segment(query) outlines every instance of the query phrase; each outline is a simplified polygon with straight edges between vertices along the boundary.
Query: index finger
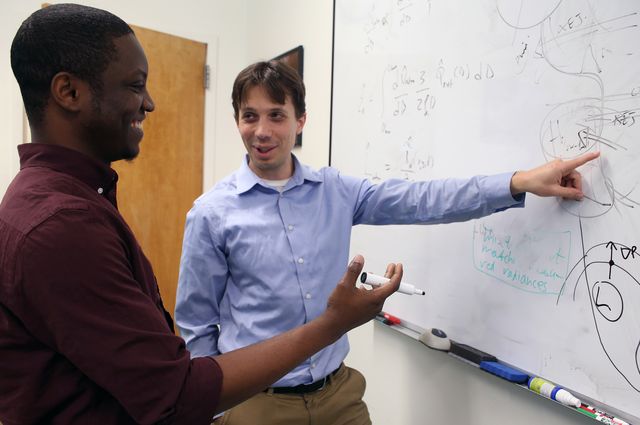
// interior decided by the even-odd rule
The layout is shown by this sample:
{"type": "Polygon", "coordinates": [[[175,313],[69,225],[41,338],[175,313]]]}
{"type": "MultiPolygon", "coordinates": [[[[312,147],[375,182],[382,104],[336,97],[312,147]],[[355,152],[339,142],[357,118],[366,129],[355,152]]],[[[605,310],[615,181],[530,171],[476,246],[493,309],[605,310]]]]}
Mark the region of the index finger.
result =
{"type": "Polygon", "coordinates": [[[563,169],[563,173],[569,172],[584,164],[597,158],[600,156],[600,151],[595,151],[597,152],[592,152],[586,153],[574,159],[566,160],[562,162],[563,169]]]}

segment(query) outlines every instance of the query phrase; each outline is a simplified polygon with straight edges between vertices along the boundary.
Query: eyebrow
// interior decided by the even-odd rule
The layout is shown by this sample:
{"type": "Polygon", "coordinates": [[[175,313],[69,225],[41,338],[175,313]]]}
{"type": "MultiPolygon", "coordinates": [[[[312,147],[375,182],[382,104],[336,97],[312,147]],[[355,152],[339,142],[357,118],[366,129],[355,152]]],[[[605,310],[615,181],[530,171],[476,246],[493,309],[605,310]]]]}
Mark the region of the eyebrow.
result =
{"type": "MultiPolygon", "coordinates": [[[[274,107],[276,108],[272,108],[268,109],[268,112],[285,112],[287,111],[283,108],[285,107],[274,107]]],[[[242,111],[256,111],[256,108],[249,106],[241,106],[240,109],[242,111]]]]}
{"type": "Polygon", "coordinates": [[[141,75],[144,79],[147,79],[148,77],[148,73],[144,70],[140,68],[133,70],[130,75],[132,77],[141,75]]]}

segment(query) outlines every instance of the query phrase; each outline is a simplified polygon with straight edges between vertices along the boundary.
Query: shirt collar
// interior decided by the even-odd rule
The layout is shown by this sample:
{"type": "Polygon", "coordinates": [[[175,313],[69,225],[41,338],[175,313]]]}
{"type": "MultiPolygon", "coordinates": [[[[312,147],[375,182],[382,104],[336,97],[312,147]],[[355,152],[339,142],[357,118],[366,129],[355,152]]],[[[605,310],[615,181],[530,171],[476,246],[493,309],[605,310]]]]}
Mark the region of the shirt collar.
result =
{"type": "Polygon", "coordinates": [[[18,151],[20,158],[21,169],[33,167],[46,167],[62,173],[67,174],[81,181],[89,186],[100,194],[110,192],[115,185],[118,179],[117,173],[107,165],[78,151],[60,146],[41,143],[25,143],[18,146],[18,151]]]}
{"type": "MultiPolygon", "coordinates": [[[[285,187],[284,191],[304,183],[304,181],[319,182],[323,181],[322,174],[305,165],[301,164],[295,155],[291,153],[294,165],[294,173],[293,175],[285,187]]],[[[237,173],[237,194],[241,194],[250,191],[254,186],[258,185],[266,187],[258,176],[249,168],[249,157],[246,153],[240,168],[237,173]]]]}

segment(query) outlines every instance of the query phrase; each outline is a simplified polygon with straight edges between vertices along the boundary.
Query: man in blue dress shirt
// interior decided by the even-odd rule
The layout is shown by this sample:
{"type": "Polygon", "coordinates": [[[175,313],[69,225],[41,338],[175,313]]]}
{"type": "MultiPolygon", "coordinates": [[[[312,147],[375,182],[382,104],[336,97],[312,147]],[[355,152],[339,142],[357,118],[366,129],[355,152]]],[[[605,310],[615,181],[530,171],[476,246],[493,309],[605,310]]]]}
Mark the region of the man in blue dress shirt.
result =
{"type": "MultiPolygon", "coordinates": [[[[528,171],[462,179],[410,182],[395,179],[375,185],[365,179],[347,176],[330,167],[314,170],[300,163],[291,151],[305,123],[305,89],[301,78],[293,69],[277,61],[255,63],[242,71],[234,83],[232,98],[236,123],[248,154],[239,169],[196,200],[187,217],[175,314],[176,322],[193,356],[217,355],[261,341],[310,321],[324,311],[329,295],[347,264],[352,226],[359,224],[384,225],[389,224],[443,223],[473,219],[512,207],[523,207],[525,193],[582,199],[580,176],[575,168],[597,157],[599,153],[590,153],[569,161],[558,160],[528,171]]],[[[335,343],[313,355],[268,389],[226,413],[218,422],[227,425],[270,424],[371,424],[364,400],[365,380],[358,371],[342,365],[349,349],[347,337],[343,336],[335,343]]]]}

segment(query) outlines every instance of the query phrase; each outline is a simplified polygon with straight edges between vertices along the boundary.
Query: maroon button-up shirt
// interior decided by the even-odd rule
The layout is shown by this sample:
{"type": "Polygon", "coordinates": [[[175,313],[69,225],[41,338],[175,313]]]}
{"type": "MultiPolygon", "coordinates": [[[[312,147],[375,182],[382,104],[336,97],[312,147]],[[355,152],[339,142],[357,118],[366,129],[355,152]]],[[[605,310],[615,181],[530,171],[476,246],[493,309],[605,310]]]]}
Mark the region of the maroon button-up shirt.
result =
{"type": "Polygon", "coordinates": [[[131,231],[117,210],[115,199],[117,174],[107,166],[73,150],[44,144],[19,145],[21,169],[9,187],[0,206],[0,420],[4,425],[49,424],[209,424],[219,399],[223,373],[213,358],[191,359],[182,339],[172,333],[172,324],[163,307],[152,269],[131,231]]]}

